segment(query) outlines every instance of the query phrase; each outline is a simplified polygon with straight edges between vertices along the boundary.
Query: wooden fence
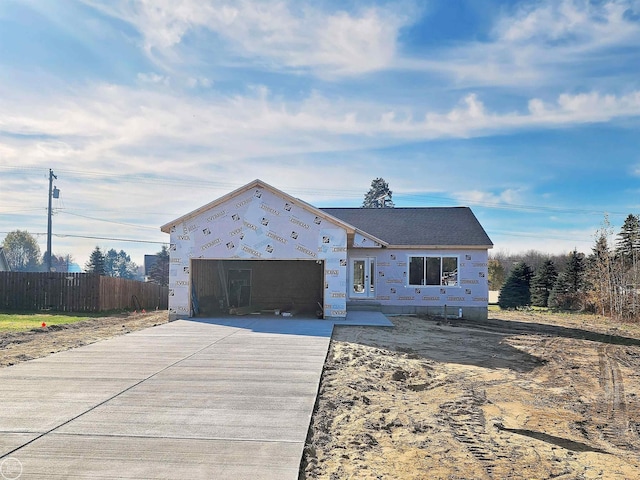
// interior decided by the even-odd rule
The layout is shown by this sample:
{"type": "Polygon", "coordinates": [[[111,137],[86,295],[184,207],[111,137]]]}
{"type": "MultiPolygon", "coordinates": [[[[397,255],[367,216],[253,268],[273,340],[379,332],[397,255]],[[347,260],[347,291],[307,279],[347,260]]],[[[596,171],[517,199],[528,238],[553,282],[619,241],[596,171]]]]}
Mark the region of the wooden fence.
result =
{"type": "Polygon", "coordinates": [[[163,310],[168,309],[168,288],[156,284],[84,273],[8,272],[0,272],[0,310],[36,311],[41,310],[76,312],[93,312],[130,309],[163,310]]]}

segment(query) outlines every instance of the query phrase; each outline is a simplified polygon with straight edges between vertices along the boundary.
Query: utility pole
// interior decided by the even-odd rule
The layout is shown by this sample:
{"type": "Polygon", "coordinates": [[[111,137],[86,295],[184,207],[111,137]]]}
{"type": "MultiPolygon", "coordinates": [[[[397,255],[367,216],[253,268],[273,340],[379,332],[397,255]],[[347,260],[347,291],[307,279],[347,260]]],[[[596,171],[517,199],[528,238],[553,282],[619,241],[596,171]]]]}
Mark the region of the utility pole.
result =
{"type": "Polygon", "coordinates": [[[51,259],[52,255],[52,198],[59,198],[59,190],[53,187],[53,178],[57,179],[57,177],[50,168],[49,173],[49,184],[48,207],[48,219],[47,242],[47,271],[51,272],[52,267],[52,263],[51,259]]]}

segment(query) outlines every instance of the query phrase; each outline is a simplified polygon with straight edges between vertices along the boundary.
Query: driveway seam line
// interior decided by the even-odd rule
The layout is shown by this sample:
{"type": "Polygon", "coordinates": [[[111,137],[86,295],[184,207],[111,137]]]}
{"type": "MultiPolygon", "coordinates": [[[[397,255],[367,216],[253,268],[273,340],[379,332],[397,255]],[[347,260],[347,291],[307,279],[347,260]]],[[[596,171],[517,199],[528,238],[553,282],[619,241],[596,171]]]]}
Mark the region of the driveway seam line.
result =
{"type": "Polygon", "coordinates": [[[223,441],[246,442],[277,443],[288,443],[292,444],[305,443],[302,441],[282,439],[280,440],[266,439],[243,439],[224,437],[188,437],[165,435],[161,436],[153,435],[136,435],[132,434],[128,435],[124,434],[102,434],[84,433],[62,432],[50,432],[56,435],[65,436],[75,436],[79,437],[84,436],[90,437],[123,438],[136,438],[159,439],[185,440],[194,441],[223,441]]]}
{"type": "Polygon", "coordinates": [[[64,426],[105,404],[134,388],[156,376],[168,369],[188,359],[215,344],[237,333],[243,329],[237,326],[234,331],[224,336],[209,344],[163,368],[110,397],[97,404],[73,417],[54,427],[45,432],[40,434],[36,437],[4,454],[0,455],[0,460],[11,455],[16,452],[64,426]]]}

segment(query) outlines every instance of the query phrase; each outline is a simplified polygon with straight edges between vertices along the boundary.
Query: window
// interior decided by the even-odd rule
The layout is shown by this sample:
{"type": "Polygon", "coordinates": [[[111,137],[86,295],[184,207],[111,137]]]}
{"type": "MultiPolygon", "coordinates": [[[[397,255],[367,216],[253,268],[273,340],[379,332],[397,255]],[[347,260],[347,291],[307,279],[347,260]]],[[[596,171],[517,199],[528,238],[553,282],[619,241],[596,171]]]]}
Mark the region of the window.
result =
{"type": "Polygon", "coordinates": [[[416,285],[453,286],[458,286],[458,258],[450,256],[411,256],[409,259],[409,285],[416,285]]]}

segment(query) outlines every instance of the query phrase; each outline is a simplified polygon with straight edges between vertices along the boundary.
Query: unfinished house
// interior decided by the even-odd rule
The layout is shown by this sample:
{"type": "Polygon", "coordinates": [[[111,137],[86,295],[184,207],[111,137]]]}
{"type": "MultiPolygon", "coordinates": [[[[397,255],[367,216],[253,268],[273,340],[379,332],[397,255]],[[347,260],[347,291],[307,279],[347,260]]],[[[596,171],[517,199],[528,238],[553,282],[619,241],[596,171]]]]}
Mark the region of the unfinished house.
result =
{"type": "Polygon", "coordinates": [[[304,314],[322,317],[345,317],[349,309],[375,308],[385,313],[424,313],[482,319],[487,317],[488,295],[487,269],[488,251],[493,244],[471,210],[466,207],[406,208],[318,208],[291,196],[258,179],[161,227],[162,232],[170,234],[170,289],[169,306],[171,318],[183,318],[199,314],[209,316],[232,313],[269,312],[304,314]]]}

